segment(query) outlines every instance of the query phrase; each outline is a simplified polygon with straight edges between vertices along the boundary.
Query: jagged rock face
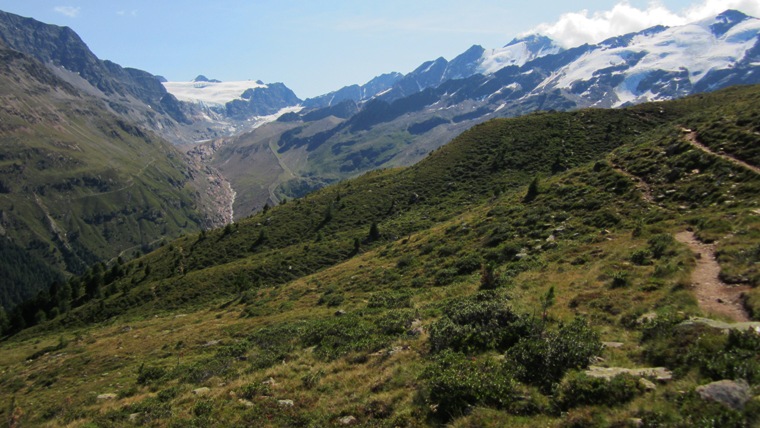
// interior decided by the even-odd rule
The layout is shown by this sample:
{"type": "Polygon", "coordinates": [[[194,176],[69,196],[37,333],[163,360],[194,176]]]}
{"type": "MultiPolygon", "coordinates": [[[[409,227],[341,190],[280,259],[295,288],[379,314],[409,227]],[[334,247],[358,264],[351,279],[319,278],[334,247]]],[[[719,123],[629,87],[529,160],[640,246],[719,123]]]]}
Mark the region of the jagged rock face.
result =
{"type": "Polygon", "coordinates": [[[79,74],[83,78],[106,95],[130,95],[151,106],[160,113],[165,113],[179,122],[188,121],[177,108],[176,100],[172,101],[159,81],[151,74],[140,70],[125,68],[112,62],[98,59],[76,33],[68,27],[61,27],[42,23],[30,18],[25,18],[0,11],[0,38],[7,47],[32,56],[43,63],[58,66],[79,74]],[[169,110],[164,110],[162,106],[167,106],[169,110]]]}
{"type": "Polygon", "coordinates": [[[303,102],[304,107],[309,108],[320,108],[329,107],[348,100],[353,101],[357,103],[366,101],[379,94],[392,88],[397,82],[403,78],[402,74],[395,72],[391,72],[376,77],[363,85],[350,85],[333,92],[313,98],[308,99],[303,102]]]}
{"type": "Polygon", "coordinates": [[[271,115],[278,112],[280,109],[298,104],[300,100],[291,90],[281,83],[274,83],[266,86],[246,90],[241,96],[242,99],[230,101],[226,105],[226,115],[231,118],[240,120],[244,120],[251,116],[262,116],[271,115]]]}

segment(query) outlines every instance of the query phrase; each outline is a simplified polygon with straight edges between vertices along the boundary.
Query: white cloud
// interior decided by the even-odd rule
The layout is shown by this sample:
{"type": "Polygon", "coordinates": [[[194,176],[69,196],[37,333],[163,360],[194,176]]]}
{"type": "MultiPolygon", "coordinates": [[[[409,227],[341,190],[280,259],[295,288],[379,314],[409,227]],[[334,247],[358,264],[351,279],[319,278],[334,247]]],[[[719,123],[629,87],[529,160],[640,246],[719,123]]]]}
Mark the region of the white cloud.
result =
{"type": "Polygon", "coordinates": [[[56,12],[69,17],[74,18],[78,16],[80,12],[81,8],[80,7],[66,6],[58,6],[53,9],[56,12]]]}
{"type": "Polygon", "coordinates": [[[120,10],[115,13],[120,16],[126,16],[135,17],[138,15],[138,11],[136,10],[126,11],[128,10],[120,10]]]}
{"type": "Polygon", "coordinates": [[[586,10],[563,14],[555,23],[543,23],[524,34],[539,33],[547,35],[566,47],[576,46],[585,43],[597,43],[607,38],[641,30],[657,25],[676,26],[714,16],[728,9],[736,9],[752,16],[760,17],[760,0],[703,0],[681,11],[675,12],[670,10],[659,2],[653,1],[644,9],[640,9],[630,4],[627,0],[623,0],[611,9],[606,11],[590,13],[586,10]]]}

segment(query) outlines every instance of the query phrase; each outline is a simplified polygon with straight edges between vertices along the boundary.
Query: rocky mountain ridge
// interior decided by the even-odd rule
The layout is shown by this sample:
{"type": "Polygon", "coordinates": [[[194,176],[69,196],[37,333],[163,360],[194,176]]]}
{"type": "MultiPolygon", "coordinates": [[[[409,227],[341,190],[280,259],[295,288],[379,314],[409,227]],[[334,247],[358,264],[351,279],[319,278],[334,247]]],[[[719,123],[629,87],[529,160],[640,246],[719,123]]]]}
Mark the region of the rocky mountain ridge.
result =
{"type": "Polygon", "coordinates": [[[538,36],[517,39],[501,50],[487,51],[476,45],[450,62],[442,58],[425,63],[373,97],[365,98],[355,89],[338,98],[335,93],[319,100],[323,106],[339,99],[355,113],[331,115],[325,108],[309,108],[282,117],[279,124],[271,124],[229,141],[230,148],[218,151],[213,163],[232,176],[233,187],[246,182],[239,193],[239,204],[258,199],[258,204],[240,206],[239,216],[262,207],[266,198],[246,194],[264,188],[276,198],[297,196],[328,183],[376,168],[412,164],[469,127],[494,117],[516,116],[538,110],[567,110],[585,107],[616,107],[643,102],[672,99],[733,85],[760,82],[760,20],[735,11],[727,11],[712,18],[684,26],[668,28],[660,26],[606,40],[596,45],[586,45],[563,50],[547,38],[538,36]],[[249,160],[251,152],[266,153],[279,159],[283,168],[274,168],[271,175],[257,173],[254,181],[242,171],[241,155],[249,160]]]}

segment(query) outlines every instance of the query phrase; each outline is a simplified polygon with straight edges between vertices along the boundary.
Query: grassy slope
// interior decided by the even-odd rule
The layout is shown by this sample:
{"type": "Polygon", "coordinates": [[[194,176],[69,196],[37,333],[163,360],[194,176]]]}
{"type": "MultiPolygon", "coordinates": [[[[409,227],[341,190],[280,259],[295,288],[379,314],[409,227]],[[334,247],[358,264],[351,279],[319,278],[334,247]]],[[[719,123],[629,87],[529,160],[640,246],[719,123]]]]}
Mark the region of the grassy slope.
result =
{"type": "MultiPolygon", "coordinates": [[[[681,101],[646,105],[626,110],[539,114],[478,125],[412,168],[374,172],[262,213],[227,228],[180,239],[125,266],[126,276],[114,282],[112,294],[40,327],[22,333],[0,345],[0,387],[7,392],[2,417],[9,418],[13,408],[23,410],[22,421],[31,424],[198,426],[330,426],[349,414],[369,426],[421,426],[453,419],[453,426],[622,425],[635,416],[648,424],[692,426],[711,419],[736,427],[756,416],[756,405],[740,413],[698,403],[693,387],[726,375],[713,365],[707,370],[705,350],[720,353],[726,337],[702,332],[707,341],[691,341],[682,334],[668,335],[674,322],[699,311],[688,285],[694,255],[666,237],[691,226],[703,239],[728,237],[719,242],[722,268],[757,285],[758,176],[683,143],[683,124],[699,132],[722,122],[726,105],[743,103],[748,107],[735,113],[756,127],[758,88],[740,88],[681,101]],[[663,364],[676,371],[676,379],[649,393],[627,384],[631,396],[611,406],[569,403],[567,389],[576,375],[571,373],[557,390],[542,391],[522,381],[509,385],[520,398],[504,405],[472,397],[470,414],[434,412],[437,362],[435,330],[452,309],[469,303],[479,288],[481,263],[492,263],[503,284],[486,299],[535,321],[549,287],[554,287],[556,300],[547,313],[549,332],[583,314],[603,340],[623,342],[623,347],[603,350],[606,364],[630,367],[663,364]],[[641,177],[656,200],[650,204],[622,171],[641,177]],[[535,200],[525,202],[526,185],[538,173],[543,174],[535,200]],[[646,312],[657,312],[661,320],[653,329],[635,321],[646,312]],[[379,223],[380,239],[366,239],[372,222],[379,223]],[[118,393],[114,400],[98,400],[97,394],[118,393]],[[193,388],[210,387],[209,395],[195,395],[193,388]],[[276,400],[294,400],[292,408],[276,400]],[[407,333],[418,325],[422,334],[407,333]]],[[[458,367],[488,368],[494,377],[516,364],[499,345],[465,351],[473,360],[457,360],[458,367]]],[[[752,365],[744,375],[755,387],[760,371],[752,365]]],[[[462,383],[451,395],[467,389],[462,383]]]]}
{"type": "MultiPolygon", "coordinates": [[[[206,220],[199,204],[199,188],[193,180],[194,171],[171,145],[105,112],[98,102],[83,95],[57,78],[41,64],[13,51],[3,50],[0,74],[1,129],[0,180],[2,187],[0,205],[3,233],[19,251],[27,252],[57,270],[81,273],[89,264],[117,256],[123,251],[142,250],[164,236],[178,236],[182,230],[196,231],[206,220]]],[[[27,297],[50,284],[14,283],[27,297]]]]}

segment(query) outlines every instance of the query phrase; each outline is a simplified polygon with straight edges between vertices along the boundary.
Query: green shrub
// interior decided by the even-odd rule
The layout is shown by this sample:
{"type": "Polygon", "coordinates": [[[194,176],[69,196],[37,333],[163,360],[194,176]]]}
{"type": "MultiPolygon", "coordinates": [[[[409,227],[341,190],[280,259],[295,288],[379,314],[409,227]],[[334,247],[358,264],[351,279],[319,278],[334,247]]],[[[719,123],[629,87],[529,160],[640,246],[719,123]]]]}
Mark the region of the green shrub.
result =
{"type": "Polygon", "coordinates": [[[167,403],[171,401],[176,398],[179,394],[179,386],[173,386],[159,391],[157,396],[158,400],[163,403],[167,403]]]}
{"type": "Polygon", "coordinates": [[[422,376],[425,382],[427,398],[433,405],[437,405],[436,416],[444,420],[449,420],[462,415],[471,406],[486,406],[500,408],[504,408],[513,401],[515,394],[515,382],[501,365],[487,358],[478,360],[466,357],[462,354],[446,351],[436,356],[431,365],[427,367],[422,376]]]}
{"type": "Polygon", "coordinates": [[[247,353],[251,346],[247,339],[230,345],[225,345],[221,347],[217,350],[217,357],[222,358],[233,358],[240,359],[247,353]]]}
{"type": "Polygon", "coordinates": [[[551,386],[560,381],[566,372],[571,369],[582,369],[588,366],[591,357],[599,354],[602,349],[602,345],[596,332],[591,329],[583,318],[576,318],[570,323],[561,327],[558,331],[545,331],[535,335],[524,337],[514,346],[508,350],[506,356],[508,360],[515,363],[514,371],[519,380],[538,386],[545,391],[551,390],[551,386]]]}
{"type": "Polygon", "coordinates": [[[443,317],[432,325],[430,331],[430,343],[432,352],[439,352],[448,349],[468,353],[492,349],[503,351],[511,346],[527,333],[529,326],[526,318],[515,314],[504,298],[497,298],[498,294],[482,292],[472,298],[465,299],[455,302],[445,309],[443,317]],[[494,297],[491,300],[487,296],[494,297]]]}
{"type": "Polygon", "coordinates": [[[166,370],[160,367],[150,366],[146,367],[143,363],[138,370],[137,383],[141,385],[147,385],[159,380],[163,378],[167,374],[166,370]]]}
{"type": "Polygon", "coordinates": [[[752,385],[760,383],[760,335],[751,330],[743,331],[731,330],[726,340],[718,339],[715,344],[705,344],[710,338],[701,336],[692,347],[689,357],[690,360],[698,364],[702,374],[714,380],[729,379],[744,379],[752,385]]]}
{"type": "Polygon", "coordinates": [[[318,301],[318,305],[325,305],[329,307],[336,307],[342,304],[344,300],[343,294],[337,291],[337,290],[333,285],[325,291],[318,301]]]}
{"type": "Polygon", "coordinates": [[[451,284],[455,280],[458,275],[458,270],[452,266],[448,268],[441,269],[436,272],[434,280],[434,284],[437,286],[443,286],[451,284]]]}
{"type": "Polygon", "coordinates": [[[480,257],[474,254],[469,254],[457,259],[454,263],[454,267],[457,271],[457,275],[466,275],[474,272],[478,270],[481,266],[481,261],[480,257]]]}
{"type": "Polygon", "coordinates": [[[650,265],[651,261],[649,259],[651,255],[650,251],[647,249],[641,249],[633,252],[630,257],[631,262],[639,266],[650,265]]]}
{"type": "Polygon", "coordinates": [[[270,385],[262,383],[249,383],[242,386],[239,390],[239,395],[243,398],[250,400],[256,397],[261,396],[271,396],[271,389],[270,385]]]}
{"type": "Polygon", "coordinates": [[[610,379],[590,377],[581,372],[574,372],[567,375],[558,386],[555,392],[555,399],[559,407],[564,410],[574,407],[586,405],[602,405],[613,406],[625,403],[631,400],[642,392],[637,378],[629,375],[619,375],[610,379]]]}
{"type": "Polygon", "coordinates": [[[671,249],[674,242],[674,238],[669,234],[662,233],[652,236],[648,241],[648,248],[653,258],[658,259],[662,258],[664,256],[673,254],[671,249]]]}
{"type": "Polygon", "coordinates": [[[377,319],[375,323],[380,333],[391,336],[398,336],[408,332],[416,316],[415,311],[407,309],[405,310],[390,310],[386,312],[386,314],[377,319]]]}
{"type": "Polygon", "coordinates": [[[331,318],[314,322],[304,335],[302,340],[305,346],[315,346],[315,354],[321,358],[328,360],[332,360],[353,352],[375,352],[389,344],[389,338],[380,334],[375,324],[367,319],[354,314],[348,314],[343,316],[331,318]]]}
{"type": "Polygon", "coordinates": [[[193,408],[193,413],[196,417],[201,418],[207,418],[211,413],[213,409],[212,401],[200,401],[195,404],[193,408]]]}
{"type": "Polygon", "coordinates": [[[396,266],[399,269],[403,269],[407,267],[411,266],[414,260],[412,256],[410,255],[405,255],[401,257],[398,259],[396,266]]]}
{"type": "Polygon", "coordinates": [[[385,291],[376,293],[370,296],[367,306],[369,308],[384,308],[388,309],[407,308],[411,307],[411,294],[407,291],[385,291]]]}
{"type": "Polygon", "coordinates": [[[713,380],[742,378],[753,384],[760,384],[760,361],[757,357],[760,353],[760,338],[755,332],[731,330],[727,335],[716,329],[701,324],[681,325],[678,319],[658,319],[645,328],[642,337],[644,344],[644,356],[652,364],[669,367],[678,375],[684,374],[695,367],[699,368],[701,374],[713,380]]]}
{"type": "Polygon", "coordinates": [[[610,283],[611,288],[620,288],[625,287],[629,285],[629,275],[627,271],[615,271],[612,275],[611,285],[610,283]]]}

